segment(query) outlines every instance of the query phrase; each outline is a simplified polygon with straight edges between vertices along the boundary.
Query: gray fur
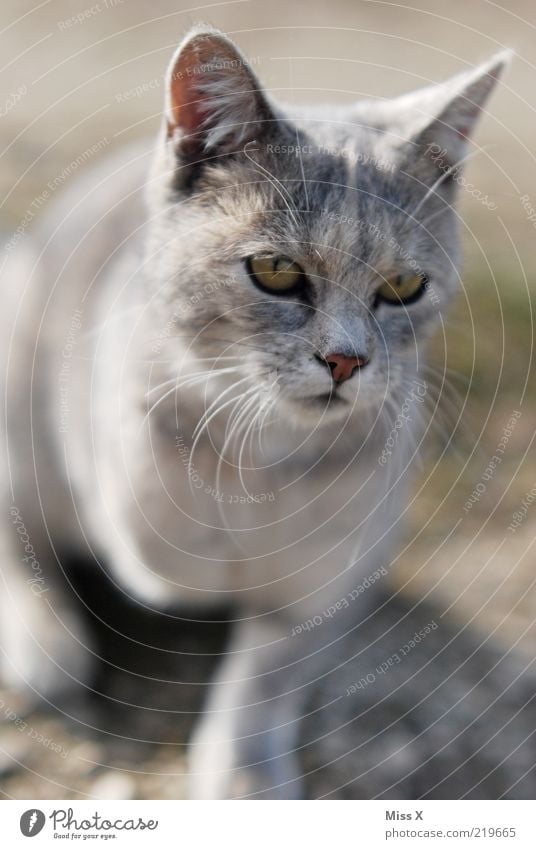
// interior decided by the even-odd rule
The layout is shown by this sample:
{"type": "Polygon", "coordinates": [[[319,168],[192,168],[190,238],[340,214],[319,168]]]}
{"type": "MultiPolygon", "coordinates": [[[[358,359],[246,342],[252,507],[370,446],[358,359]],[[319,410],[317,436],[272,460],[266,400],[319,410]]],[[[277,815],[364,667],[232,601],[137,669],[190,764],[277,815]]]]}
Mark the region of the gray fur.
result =
{"type": "Polygon", "coordinates": [[[164,127],[155,148],[124,151],[78,182],[47,215],[36,233],[32,255],[26,244],[5,266],[2,354],[7,388],[7,453],[3,560],[6,585],[1,595],[0,640],[12,663],[3,663],[7,682],[49,696],[90,676],[88,636],[74,618],[73,595],[58,568],[65,550],[87,557],[97,569],[103,561],[121,588],[151,605],[209,605],[234,600],[240,613],[235,641],[193,745],[193,795],[226,796],[282,785],[282,794],[302,795],[295,759],[284,754],[293,743],[302,702],[286,696],[288,682],[272,693],[282,727],[293,726],[293,733],[263,735],[272,707],[257,698],[264,677],[289,654],[324,652],[314,632],[298,643],[289,637],[294,625],[318,614],[379,567],[386,568],[399,528],[412,456],[424,420],[402,430],[395,455],[386,468],[377,463],[388,431],[425,358],[426,339],[444,315],[458,284],[458,245],[452,173],[468,150],[465,140],[506,58],[502,55],[446,84],[389,102],[368,102],[345,109],[282,108],[271,103],[235,47],[217,32],[197,28],[185,38],[171,65],[164,127]],[[254,288],[242,260],[258,252],[288,255],[302,266],[311,282],[307,301],[276,297],[254,288]],[[374,306],[375,293],[384,276],[416,269],[429,276],[432,288],[410,307],[374,306]],[[329,372],[314,356],[332,351],[367,353],[371,363],[340,387],[341,402],[325,404],[333,384],[329,372]],[[40,595],[30,583],[9,509],[19,510],[45,578],[40,595]],[[180,109],[174,107],[173,81],[186,73],[189,66],[206,63],[180,109]],[[242,723],[270,754],[262,769],[247,769],[250,750],[237,731],[242,723]],[[225,406],[196,436],[212,402],[240,397],[243,401],[225,406]],[[225,432],[242,402],[243,420],[234,442],[225,432]],[[211,374],[176,391],[173,384],[206,370],[211,374]],[[429,154],[430,145],[441,145],[444,171],[429,154]],[[262,417],[264,449],[256,444],[262,417]]]}

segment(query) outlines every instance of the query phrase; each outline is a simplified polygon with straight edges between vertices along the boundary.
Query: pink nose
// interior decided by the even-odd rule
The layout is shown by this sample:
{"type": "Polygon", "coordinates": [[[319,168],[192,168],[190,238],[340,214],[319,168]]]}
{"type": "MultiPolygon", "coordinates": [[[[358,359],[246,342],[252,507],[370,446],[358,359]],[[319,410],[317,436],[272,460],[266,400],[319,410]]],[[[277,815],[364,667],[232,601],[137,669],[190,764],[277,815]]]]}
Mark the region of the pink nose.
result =
{"type": "Polygon", "coordinates": [[[351,378],[355,370],[367,364],[368,358],[361,356],[354,357],[336,353],[329,353],[323,359],[327,364],[331,371],[333,379],[336,383],[341,383],[351,378]]]}

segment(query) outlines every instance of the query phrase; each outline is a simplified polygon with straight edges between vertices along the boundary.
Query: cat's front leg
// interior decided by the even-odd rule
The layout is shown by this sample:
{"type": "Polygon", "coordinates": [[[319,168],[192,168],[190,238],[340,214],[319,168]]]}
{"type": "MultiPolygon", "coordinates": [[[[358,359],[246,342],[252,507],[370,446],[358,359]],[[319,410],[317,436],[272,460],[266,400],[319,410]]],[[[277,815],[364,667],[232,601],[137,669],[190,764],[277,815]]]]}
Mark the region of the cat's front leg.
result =
{"type": "Polygon", "coordinates": [[[62,584],[57,565],[52,556],[46,556],[44,545],[27,532],[21,516],[16,508],[10,508],[9,517],[18,531],[20,539],[12,540],[12,528],[0,527],[0,687],[18,695],[29,709],[42,697],[55,704],[57,699],[71,694],[83,686],[88,686],[92,678],[94,655],[89,634],[75,604],[74,592],[62,584]]]}
{"type": "Polygon", "coordinates": [[[231,643],[224,657],[205,710],[190,745],[190,796],[197,799],[261,798],[270,799],[302,798],[303,790],[297,753],[298,735],[307,685],[306,663],[302,654],[303,648],[292,637],[288,622],[276,616],[247,618],[237,623],[231,643]]]}

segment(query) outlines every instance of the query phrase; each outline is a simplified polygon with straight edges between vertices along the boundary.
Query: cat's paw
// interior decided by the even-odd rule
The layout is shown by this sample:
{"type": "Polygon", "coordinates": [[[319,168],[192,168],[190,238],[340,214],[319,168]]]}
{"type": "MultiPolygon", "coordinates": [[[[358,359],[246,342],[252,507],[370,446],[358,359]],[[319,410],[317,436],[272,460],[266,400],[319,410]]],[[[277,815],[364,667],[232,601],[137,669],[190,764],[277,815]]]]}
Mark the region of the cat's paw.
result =
{"type": "Polygon", "coordinates": [[[227,772],[223,772],[216,767],[214,771],[192,774],[189,785],[190,789],[189,795],[191,799],[234,800],[243,799],[286,800],[303,798],[303,790],[301,778],[297,773],[292,779],[288,777],[282,782],[278,771],[258,765],[235,767],[227,772]]]}
{"type": "Polygon", "coordinates": [[[280,768],[273,768],[256,765],[234,770],[229,776],[227,784],[227,799],[285,800],[304,799],[303,784],[297,768],[291,777],[286,769],[286,775],[282,777],[280,768]]]}
{"type": "Polygon", "coordinates": [[[189,788],[189,798],[218,800],[251,798],[256,799],[304,799],[299,761],[294,753],[284,751],[279,734],[272,732],[262,733],[249,738],[227,739],[220,732],[230,731],[222,722],[213,717],[204,720],[190,747],[189,760],[190,769],[189,788]]]}

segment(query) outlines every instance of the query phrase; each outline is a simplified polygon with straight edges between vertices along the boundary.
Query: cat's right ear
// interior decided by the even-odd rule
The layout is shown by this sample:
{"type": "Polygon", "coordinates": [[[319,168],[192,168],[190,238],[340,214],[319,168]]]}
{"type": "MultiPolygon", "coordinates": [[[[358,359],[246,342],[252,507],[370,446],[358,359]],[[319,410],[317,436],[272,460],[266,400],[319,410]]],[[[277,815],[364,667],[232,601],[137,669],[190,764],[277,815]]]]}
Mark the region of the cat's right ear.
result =
{"type": "Polygon", "coordinates": [[[166,102],[165,115],[167,140],[183,164],[201,163],[205,158],[236,153],[243,149],[244,145],[258,138],[273,117],[260,86],[247,61],[232,42],[221,32],[205,27],[197,27],[190,31],[178,48],[168,68],[166,84],[166,102]]]}

